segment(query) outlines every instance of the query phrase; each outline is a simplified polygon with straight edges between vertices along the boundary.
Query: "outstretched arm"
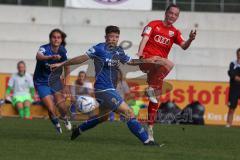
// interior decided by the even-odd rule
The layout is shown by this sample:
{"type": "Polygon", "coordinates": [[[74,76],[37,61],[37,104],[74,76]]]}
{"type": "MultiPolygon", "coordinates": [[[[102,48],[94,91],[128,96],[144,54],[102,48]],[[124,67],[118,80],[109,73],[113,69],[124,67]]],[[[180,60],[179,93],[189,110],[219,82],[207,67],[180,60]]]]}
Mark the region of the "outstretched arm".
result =
{"type": "Polygon", "coordinates": [[[61,58],[61,56],[60,55],[56,55],[48,56],[43,55],[43,53],[38,52],[36,56],[36,59],[40,61],[51,60],[60,60],[61,58]]]}
{"type": "Polygon", "coordinates": [[[89,56],[85,55],[80,55],[82,56],[78,56],[67,61],[65,61],[63,65],[65,66],[74,65],[80,64],[88,60],[89,58],[90,60],[89,56]]]}
{"type": "Polygon", "coordinates": [[[128,62],[126,63],[129,65],[139,65],[145,63],[153,63],[156,61],[153,59],[132,59],[128,62]]]}
{"type": "Polygon", "coordinates": [[[80,64],[88,60],[89,58],[90,60],[89,56],[85,55],[80,55],[82,56],[78,56],[76,57],[61,63],[52,64],[50,67],[52,68],[50,69],[54,69],[58,67],[63,66],[75,65],[80,64]]]}
{"type": "Polygon", "coordinates": [[[139,65],[143,63],[149,63],[161,66],[163,66],[168,70],[170,71],[174,66],[174,65],[170,60],[156,56],[153,56],[153,57],[146,59],[132,59],[128,62],[127,63],[127,64],[132,65],[139,65]]]}
{"type": "Polygon", "coordinates": [[[195,29],[194,32],[192,29],[189,35],[189,39],[186,41],[185,41],[180,45],[182,49],[186,50],[187,49],[188,49],[192,42],[195,38],[197,33],[195,29]]]}

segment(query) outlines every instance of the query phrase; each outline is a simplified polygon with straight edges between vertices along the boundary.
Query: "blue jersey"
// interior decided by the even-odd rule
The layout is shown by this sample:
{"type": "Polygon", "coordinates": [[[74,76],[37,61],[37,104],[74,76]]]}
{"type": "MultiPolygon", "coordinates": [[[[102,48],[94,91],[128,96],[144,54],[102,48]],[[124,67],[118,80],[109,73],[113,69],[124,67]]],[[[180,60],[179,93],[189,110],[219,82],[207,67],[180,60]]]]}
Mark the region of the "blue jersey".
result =
{"type": "Polygon", "coordinates": [[[57,53],[54,53],[51,48],[51,44],[41,45],[38,51],[38,53],[43,54],[45,56],[60,55],[61,57],[61,59],[59,60],[49,60],[41,61],[37,60],[36,66],[33,79],[34,79],[35,86],[36,85],[48,85],[48,82],[49,76],[51,73],[51,71],[49,65],[52,64],[62,62],[67,60],[67,52],[64,46],[60,46],[60,47],[57,53]]]}
{"type": "Polygon", "coordinates": [[[123,64],[128,62],[132,59],[131,58],[125,54],[124,50],[120,47],[116,47],[115,49],[109,50],[107,45],[105,44],[107,43],[100,43],[88,50],[86,53],[90,58],[94,60],[95,72],[95,84],[94,86],[96,90],[116,89],[115,88],[115,83],[117,82],[117,78],[119,67],[119,63],[123,64]]]}

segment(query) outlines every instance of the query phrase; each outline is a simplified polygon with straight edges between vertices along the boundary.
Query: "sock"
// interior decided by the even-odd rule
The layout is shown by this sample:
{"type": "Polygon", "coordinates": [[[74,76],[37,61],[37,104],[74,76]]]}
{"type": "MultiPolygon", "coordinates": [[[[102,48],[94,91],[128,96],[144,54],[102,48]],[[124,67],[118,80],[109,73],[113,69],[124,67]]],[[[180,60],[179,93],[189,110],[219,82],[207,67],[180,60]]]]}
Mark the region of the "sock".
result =
{"type": "Polygon", "coordinates": [[[20,118],[24,118],[24,109],[22,108],[18,108],[18,111],[20,118]]]}
{"type": "Polygon", "coordinates": [[[149,141],[148,137],[148,133],[146,131],[142,126],[136,119],[137,118],[134,118],[130,119],[127,123],[128,127],[130,130],[141,142],[146,143],[149,141]]]}
{"type": "Polygon", "coordinates": [[[59,121],[57,117],[55,116],[50,116],[50,119],[53,125],[56,126],[59,124],[59,121]]]}
{"type": "Polygon", "coordinates": [[[31,112],[30,111],[30,107],[28,106],[24,106],[24,110],[25,118],[30,118],[31,112]]]}
{"type": "Polygon", "coordinates": [[[112,122],[116,119],[114,118],[115,116],[114,112],[110,112],[109,116],[109,120],[112,122]]]}
{"type": "Polygon", "coordinates": [[[79,126],[78,128],[83,132],[89,129],[93,128],[100,123],[99,119],[97,118],[92,118],[94,119],[90,118],[92,119],[88,120],[80,125],[79,126]]]}
{"type": "Polygon", "coordinates": [[[76,114],[76,108],[75,104],[71,104],[70,108],[70,112],[74,114],[76,114]]]}
{"type": "Polygon", "coordinates": [[[153,125],[156,118],[156,114],[159,106],[157,105],[159,104],[155,103],[149,102],[148,111],[148,123],[149,125],[153,125]]]}

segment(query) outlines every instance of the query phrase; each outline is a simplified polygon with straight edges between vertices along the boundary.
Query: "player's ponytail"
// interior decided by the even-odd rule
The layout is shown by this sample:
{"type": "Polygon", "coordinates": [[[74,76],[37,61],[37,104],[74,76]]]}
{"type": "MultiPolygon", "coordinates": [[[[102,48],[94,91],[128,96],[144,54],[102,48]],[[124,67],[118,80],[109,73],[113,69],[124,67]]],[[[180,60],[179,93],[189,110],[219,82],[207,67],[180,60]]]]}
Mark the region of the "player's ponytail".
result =
{"type": "Polygon", "coordinates": [[[54,29],[50,32],[49,36],[49,40],[51,40],[51,38],[54,32],[56,32],[60,33],[62,38],[62,41],[61,46],[62,44],[65,48],[66,44],[66,41],[65,40],[67,36],[66,33],[65,33],[61,30],[57,28],[55,29],[54,29]]]}

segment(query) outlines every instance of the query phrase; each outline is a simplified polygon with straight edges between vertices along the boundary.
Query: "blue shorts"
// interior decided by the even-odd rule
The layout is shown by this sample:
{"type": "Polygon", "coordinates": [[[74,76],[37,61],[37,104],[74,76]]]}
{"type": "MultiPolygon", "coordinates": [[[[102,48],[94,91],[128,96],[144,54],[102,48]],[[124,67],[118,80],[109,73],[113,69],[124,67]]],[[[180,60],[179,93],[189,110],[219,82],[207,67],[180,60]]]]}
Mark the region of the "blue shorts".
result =
{"type": "Polygon", "coordinates": [[[124,100],[122,98],[116,90],[105,90],[101,91],[95,91],[95,96],[100,105],[100,107],[104,107],[106,110],[106,108],[110,110],[115,111],[121,104],[124,100]]]}
{"type": "Polygon", "coordinates": [[[52,89],[52,88],[47,85],[35,85],[35,88],[40,98],[43,98],[49,95],[52,95],[56,93],[56,91],[52,89]]]}
{"type": "Polygon", "coordinates": [[[63,88],[63,85],[61,81],[60,80],[56,80],[54,81],[48,83],[50,84],[40,83],[35,82],[35,84],[34,82],[35,88],[37,91],[40,98],[43,98],[49,95],[52,95],[56,93],[56,92],[60,92],[63,88]]]}

